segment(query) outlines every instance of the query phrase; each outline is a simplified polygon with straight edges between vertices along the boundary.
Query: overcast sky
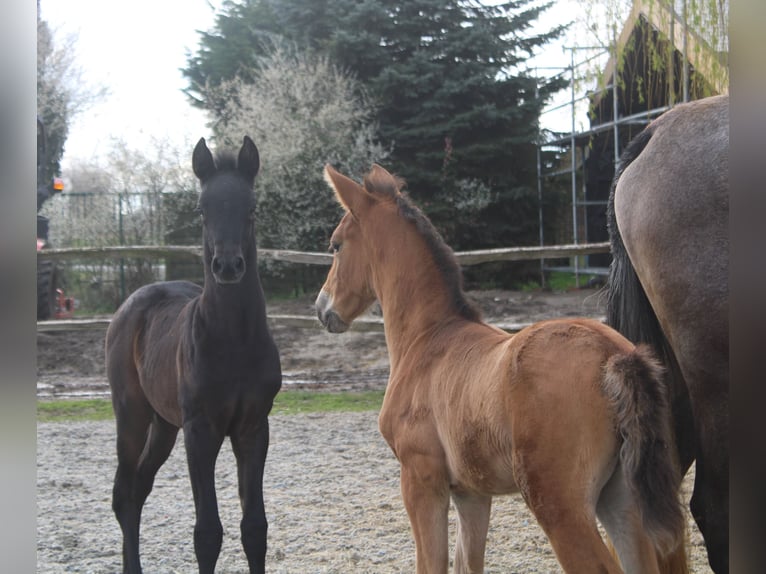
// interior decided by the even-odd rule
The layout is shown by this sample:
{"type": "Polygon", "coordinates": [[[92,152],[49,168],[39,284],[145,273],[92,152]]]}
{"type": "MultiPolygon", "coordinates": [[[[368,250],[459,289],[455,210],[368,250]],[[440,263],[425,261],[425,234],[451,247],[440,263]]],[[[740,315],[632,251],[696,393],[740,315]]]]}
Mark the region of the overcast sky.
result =
{"type": "MultiPolygon", "coordinates": [[[[107,86],[110,94],[105,100],[74,119],[66,145],[64,164],[76,158],[86,159],[95,156],[106,148],[113,137],[123,138],[133,147],[142,147],[153,137],[168,137],[180,144],[207,136],[203,114],[190,106],[181,90],[185,85],[179,69],[186,65],[185,50],[195,51],[198,43],[197,30],[208,30],[214,22],[214,11],[209,0],[137,0],[121,3],[98,0],[41,0],[41,15],[59,37],[76,34],[76,61],[87,83],[107,86]]],[[[215,7],[221,0],[211,0],[215,7]]]]}
{"type": "MultiPolygon", "coordinates": [[[[198,30],[209,30],[214,22],[214,8],[221,5],[221,0],[137,0],[121,3],[98,0],[41,0],[41,15],[59,38],[76,33],[76,60],[88,84],[108,86],[110,94],[105,100],[75,118],[71,126],[63,160],[64,168],[73,160],[96,157],[107,149],[112,137],[124,138],[134,149],[146,146],[152,137],[167,138],[181,146],[194,144],[200,137],[208,137],[203,114],[190,106],[180,89],[186,85],[179,70],[186,65],[186,50],[196,51],[199,39],[198,30]]],[[[538,25],[543,30],[572,18],[574,0],[561,0],[538,25]]],[[[558,44],[547,49],[539,65],[567,65],[569,57],[558,44]]]]}

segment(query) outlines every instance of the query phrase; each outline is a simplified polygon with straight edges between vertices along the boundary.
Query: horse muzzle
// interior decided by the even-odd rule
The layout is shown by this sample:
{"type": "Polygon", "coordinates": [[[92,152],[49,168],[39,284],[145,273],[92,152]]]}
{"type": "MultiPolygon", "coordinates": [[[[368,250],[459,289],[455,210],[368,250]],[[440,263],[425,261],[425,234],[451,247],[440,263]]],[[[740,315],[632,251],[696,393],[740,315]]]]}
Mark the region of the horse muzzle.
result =
{"type": "Polygon", "coordinates": [[[319,320],[329,333],[341,333],[348,330],[349,324],[342,320],[338,314],[332,308],[332,299],[325,291],[321,291],[316,299],[315,306],[317,312],[317,316],[319,320]]]}
{"type": "Polygon", "coordinates": [[[246,266],[244,258],[240,255],[230,256],[231,257],[219,256],[214,256],[212,260],[211,270],[214,278],[218,284],[230,284],[239,283],[244,275],[246,270],[246,266]]]}
{"type": "Polygon", "coordinates": [[[214,255],[210,267],[216,283],[223,285],[240,282],[244,276],[247,269],[247,265],[245,265],[245,258],[240,255],[214,255]]]}

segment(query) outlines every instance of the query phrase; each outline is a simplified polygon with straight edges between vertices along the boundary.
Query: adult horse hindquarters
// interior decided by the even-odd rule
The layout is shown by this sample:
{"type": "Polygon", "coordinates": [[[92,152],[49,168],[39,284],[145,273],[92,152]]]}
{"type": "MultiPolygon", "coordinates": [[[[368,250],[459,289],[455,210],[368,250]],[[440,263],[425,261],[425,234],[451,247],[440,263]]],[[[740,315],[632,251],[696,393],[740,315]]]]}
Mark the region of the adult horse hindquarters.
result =
{"type": "Polygon", "coordinates": [[[193,152],[193,169],[202,186],[198,207],[203,223],[204,288],[182,281],[156,283],[138,289],[123,303],[112,319],[106,338],[106,365],[116,420],[118,466],[114,481],[113,508],[123,533],[123,571],[141,573],[139,554],[139,526],[142,507],[151,490],[156,472],[168,457],[174,445],[179,428],[183,429],[196,514],[194,545],[200,573],[213,572],[220,551],[222,536],[214,482],[215,461],[225,436],[230,436],[238,467],[239,492],[243,513],[241,525],[242,541],[251,572],[264,572],[267,529],[262,490],[263,471],[269,442],[268,415],[282,382],[279,355],[267,326],[264,297],[258,273],[254,226],[254,180],[259,168],[259,154],[253,142],[246,136],[238,155],[220,154],[214,159],[202,138],[193,152]]]}
{"type": "Polygon", "coordinates": [[[448,566],[448,507],[451,496],[459,514],[455,572],[482,572],[491,496],[519,491],[550,539],[558,560],[567,572],[622,572],[599,536],[595,519],[598,514],[614,544],[623,566],[630,572],[657,572],[666,552],[682,553],[683,520],[677,495],[680,478],[673,456],[664,385],[654,359],[613,330],[595,321],[583,319],[548,321],[531,326],[513,337],[482,322],[477,311],[464,298],[460,269],[452,253],[424,215],[400,192],[400,182],[377,165],[361,185],[327,167],[326,175],[346,213],[330,239],[334,261],[316,304],[319,319],[332,332],[341,332],[378,297],[383,314],[391,371],[379,420],[380,430],[401,464],[401,489],[416,541],[418,572],[444,573],[448,566]]]}
{"type": "Polygon", "coordinates": [[[675,403],[674,413],[681,463],[685,470],[696,457],[696,475],[691,510],[705,540],[711,567],[717,574],[728,572],[728,471],[728,389],[729,385],[728,338],[728,196],[729,96],[720,96],[677,106],[650,124],[626,149],[610,195],[608,213],[613,260],[608,287],[607,322],[635,342],[649,343],[667,360],[675,403]],[[686,412],[684,401],[690,403],[694,421],[686,412]]]}

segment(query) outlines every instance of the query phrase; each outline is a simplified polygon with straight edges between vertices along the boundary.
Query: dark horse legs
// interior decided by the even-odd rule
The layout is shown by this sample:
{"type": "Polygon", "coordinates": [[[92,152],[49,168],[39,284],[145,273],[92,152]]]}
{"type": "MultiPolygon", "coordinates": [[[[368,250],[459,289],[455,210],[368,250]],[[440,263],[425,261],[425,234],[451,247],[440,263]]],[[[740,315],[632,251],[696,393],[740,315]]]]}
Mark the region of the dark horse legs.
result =
{"type": "MultiPolygon", "coordinates": [[[[729,572],[729,487],[728,444],[722,440],[720,435],[728,436],[728,410],[721,405],[728,405],[728,393],[719,392],[717,396],[711,393],[709,400],[704,405],[707,412],[698,413],[697,420],[701,422],[697,430],[701,445],[697,453],[695,483],[690,506],[692,514],[705,540],[710,566],[716,574],[724,574],[729,572]]],[[[702,402],[698,401],[696,405],[699,409],[702,402]]]]}
{"type": "Polygon", "coordinates": [[[183,427],[189,472],[193,494],[196,514],[194,533],[194,546],[200,574],[213,574],[220,551],[223,537],[223,529],[220,521],[215,488],[215,463],[225,435],[204,419],[193,419],[184,423],[183,427]]]}
{"type": "Polygon", "coordinates": [[[268,527],[265,511],[262,487],[265,461],[269,442],[269,431],[268,420],[264,417],[255,428],[245,428],[231,435],[232,447],[237,461],[238,471],[239,493],[243,514],[241,522],[241,541],[248,560],[250,572],[260,574],[265,572],[265,558],[267,546],[267,531],[268,527]]]}
{"type": "Polygon", "coordinates": [[[178,430],[153,412],[147,403],[142,400],[140,405],[131,405],[132,408],[117,412],[117,448],[118,462],[113,491],[113,509],[123,532],[123,571],[128,574],[141,574],[139,554],[139,528],[142,508],[152,488],[155,476],[159,468],[167,459],[175,443],[178,430]]]}
{"type": "Polygon", "coordinates": [[[721,574],[729,573],[728,513],[726,507],[728,503],[728,493],[725,488],[725,482],[724,477],[716,476],[716,472],[723,473],[721,469],[709,464],[701,454],[697,459],[696,474],[693,494],[690,504],[691,511],[705,540],[710,565],[714,572],[721,574]]]}
{"type": "MultiPolygon", "coordinates": [[[[156,473],[172,451],[179,429],[155,414],[149,405],[142,398],[139,403],[130,405],[130,417],[117,412],[117,445],[118,463],[113,492],[113,509],[123,532],[123,571],[127,574],[138,574],[142,572],[139,556],[139,528],[142,508],[152,488],[156,473]]],[[[194,532],[195,552],[201,574],[213,573],[221,549],[223,532],[219,516],[215,487],[215,463],[225,435],[213,429],[206,422],[186,423],[184,429],[188,463],[197,517],[194,532]]],[[[268,448],[269,434],[268,421],[264,418],[255,430],[252,426],[231,434],[232,446],[238,463],[239,491],[243,514],[241,525],[242,542],[251,573],[265,573],[265,558],[267,542],[267,526],[262,489],[265,460],[268,448]]]]}

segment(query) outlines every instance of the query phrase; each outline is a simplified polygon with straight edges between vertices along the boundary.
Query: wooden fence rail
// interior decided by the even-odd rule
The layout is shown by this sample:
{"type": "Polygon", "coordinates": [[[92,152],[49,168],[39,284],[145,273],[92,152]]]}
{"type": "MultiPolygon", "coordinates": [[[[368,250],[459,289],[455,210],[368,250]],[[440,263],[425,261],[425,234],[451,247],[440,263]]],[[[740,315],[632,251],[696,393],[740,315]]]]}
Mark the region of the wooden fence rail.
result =
{"type": "MultiPolygon", "coordinates": [[[[495,261],[513,261],[560,258],[609,252],[609,242],[589,244],[503,248],[455,252],[459,264],[466,266],[495,261]]],[[[49,249],[38,252],[38,258],[59,261],[83,261],[110,258],[116,259],[129,257],[158,259],[179,254],[202,256],[202,248],[197,246],[116,246],[110,247],[71,248],[49,249]]],[[[332,255],[327,253],[303,252],[288,250],[259,249],[259,258],[306,264],[331,265],[332,255]]],[[[109,325],[110,318],[86,319],[39,321],[36,330],[43,332],[105,328],[109,325]]],[[[289,315],[275,315],[268,318],[273,325],[292,326],[302,328],[317,328],[321,327],[316,317],[289,315]]],[[[374,318],[359,318],[351,325],[351,329],[357,331],[383,331],[382,320],[374,318]]],[[[508,332],[516,332],[525,326],[524,324],[497,325],[508,332]]]]}
{"type": "MultiPolygon", "coordinates": [[[[609,252],[609,242],[599,243],[501,248],[455,252],[459,264],[466,266],[495,261],[516,261],[570,257],[609,252]]],[[[72,260],[83,261],[107,258],[148,258],[157,259],[180,254],[202,257],[202,248],[198,246],[116,246],[110,247],[69,248],[49,249],[38,252],[38,258],[59,261],[72,260]]],[[[332,255],[328,253],[307,252],[273,249],[258,249],[259,258],[307,264],[330,265],[332,261],[332,255]]]]}
{"type": "MultiPolygon", "coordinates": [[[[94,329],[107,329],[111,319],[107,318],[60,320],[41,321],[37,323],[37,332],[45,332],[76,331],[94,329]]],[[[301,328],[324,329],[317,318],[313,316],[275,314],[267,316],[271,327],[282,326],[301,328]]],[[[383,332],[384,328],[383,319],[368,316],[357,318],[350,326],[348,330],[358,332],[383,332]]],[[[532,323],[510,322],[498,322],[493,324],[509,333],[516,333],[532,323]]],[[[603,322],[605,317],[596,317],[603,322]]]]}

